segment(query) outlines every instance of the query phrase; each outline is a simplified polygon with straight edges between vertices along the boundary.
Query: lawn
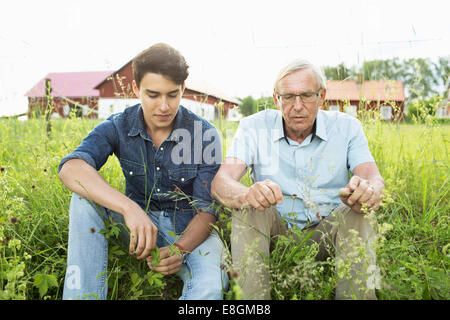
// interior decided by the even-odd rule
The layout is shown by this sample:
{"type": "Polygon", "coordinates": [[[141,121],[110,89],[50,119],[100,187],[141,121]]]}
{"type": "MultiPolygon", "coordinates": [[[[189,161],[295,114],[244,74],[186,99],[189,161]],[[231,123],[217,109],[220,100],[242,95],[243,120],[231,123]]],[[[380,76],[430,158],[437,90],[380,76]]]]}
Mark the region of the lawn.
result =
{"type": "MultiPolygon", "coordinates": [[[[401,125],[367,121],[364,126],[372,153],[386,182],[385,204],[377,213],[379,237],[377,252],[377,261],[381,274],[381,287],[377,292],[379,299],[449,299],[450,236],[449,231],[449,167],[450,125],[401,125]]],[[[48,137],[44,120],[0,120],[0,260],[0,299],[61,299],[66,263],[70,191],[62,185],[57,176],[57,167],[61,158],[71,152],[99,121],[78,119],[64,120],[52,120],[52,136],[48,137]]],[[[278,244],[271,258],[271,271],[274,299],[332,299],[335,280],[332,261],[314,262],[312,249],[295,243],[287,237],[278,244]]],[[[182,282],[175,276],[164,277],[149,270],[145,262],[136,260],[111,241],[109,256],[109,299],[175,299],[181,294],[182,282]]],[[[111,157],[100,172],[110,184],[122,191],[124,187],[123,175],[116,157],[111,157]]],[[[223,209],[218,226],[225,242],[229,242],[230,225],[229,210],[223,209]]],[[[229,145],[236,123],[216,122],[225,137],[224,152],[229,145]]],[[[227,299],[239,299],[239,290],[232,279],[227,299]]],[[[114,238],[112,225],[105,230],[107,237],[114,238]]],[[[251,182],[247,174],[242,181],[247,184],[251,182]]]]}

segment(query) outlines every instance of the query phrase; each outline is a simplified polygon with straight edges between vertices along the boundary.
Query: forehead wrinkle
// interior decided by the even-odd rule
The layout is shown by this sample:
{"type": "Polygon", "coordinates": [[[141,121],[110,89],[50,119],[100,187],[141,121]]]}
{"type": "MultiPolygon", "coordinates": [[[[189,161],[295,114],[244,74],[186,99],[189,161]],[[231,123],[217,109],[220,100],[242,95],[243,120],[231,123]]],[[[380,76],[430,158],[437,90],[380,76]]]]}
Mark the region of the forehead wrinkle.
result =
{"type": "Polygon", "coordinates": [[[282,94],[290,93],[295,94],[300,94],[306,92],[316,92],[320,86],[312,70],[306,69],[302,69],[289,74],[284,77],[279,81],[278,88],[287,90],[286,92],[279,92],[282,94]]]}

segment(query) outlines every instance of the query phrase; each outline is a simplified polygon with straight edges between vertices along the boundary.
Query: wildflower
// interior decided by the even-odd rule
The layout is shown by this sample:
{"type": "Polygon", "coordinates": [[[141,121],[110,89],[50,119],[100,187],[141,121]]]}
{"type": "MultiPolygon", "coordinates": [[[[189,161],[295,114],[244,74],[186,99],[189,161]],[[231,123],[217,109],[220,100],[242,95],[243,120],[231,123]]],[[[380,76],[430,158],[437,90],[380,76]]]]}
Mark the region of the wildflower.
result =
{"type": "Polygon", "coordinates": [[[231,279],[235,279],[239,277],[240,275],[241,274],[237,271],[234,270],[230,272],[229,277],[231,279]]]}
{"type": "Polygon", "coordinates": [[[93,233],[95,233],[95,228],[90,228],[90,232],[93,233]]]}
{"type": "Polygon", "coordinates": [[[19,220],[17,217],[13,216],[10,218],[10,223],[15,224],[17,224],[19,220]]]}
{"type": "Polygon", "coordinates": [[[182,190],[177,186],[175,186],[174,192],[178,193],[182,193],[182,190]]]}
{"type": "Polygon", "coordinates": [[[4,166],[3,168],[2,166],[0,169],[1,172],[4,172],[5,170],[4,166]]]}

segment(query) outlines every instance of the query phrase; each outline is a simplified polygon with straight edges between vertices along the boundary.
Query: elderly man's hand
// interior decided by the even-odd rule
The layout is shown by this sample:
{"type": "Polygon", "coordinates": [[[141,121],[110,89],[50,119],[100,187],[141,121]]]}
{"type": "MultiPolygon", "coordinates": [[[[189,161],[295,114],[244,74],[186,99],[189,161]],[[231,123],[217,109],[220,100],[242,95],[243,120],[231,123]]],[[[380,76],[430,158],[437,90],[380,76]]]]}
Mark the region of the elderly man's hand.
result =
{"type": "Polygon", "coordinates": [[[342,202],[350,207],[355,211],[362,213],[363,204],[366,204],[366,208],[369,210],[378,210],[382,202],[381,196],[384,190],[384,184],[380,183],[372,183],[368,180],[362,178],[358,176],[353,176],[350,180],[346,187],[339,190],[339,196],[342,202]]]}
{"type": "Polygon", "coordinates": [[[245,197],[245,203],[258,210],[263,211],[273,205],[281,204],[283,200],[282,192],[278,184],[268,179],[257,182],[250,187],[245,197]]]}

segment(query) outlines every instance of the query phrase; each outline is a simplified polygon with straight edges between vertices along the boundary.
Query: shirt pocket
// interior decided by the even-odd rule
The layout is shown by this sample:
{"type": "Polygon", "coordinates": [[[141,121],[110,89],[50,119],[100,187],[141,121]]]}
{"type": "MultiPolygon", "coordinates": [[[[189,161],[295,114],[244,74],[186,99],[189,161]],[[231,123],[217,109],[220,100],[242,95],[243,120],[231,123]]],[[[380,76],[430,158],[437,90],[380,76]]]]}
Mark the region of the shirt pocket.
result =
{"type": "Polygon", "coordinates": [[[192,168],[187,168],[169,169],[168,172],[168,176],[171,183],[173,186],[173,184],[180,187],[190,185],[193,183],[194,179],[197,175],[197,168],[195,167],[190,167],[192,168]]]}
{"type": "Polygon", "coordinates": [[[146,173],[145,166],[136,162],[122,158],[120,158],[119,161],[121,165],[126,181],[132,185],[136,190],[143,190],[146,182],[146,173]]]}

